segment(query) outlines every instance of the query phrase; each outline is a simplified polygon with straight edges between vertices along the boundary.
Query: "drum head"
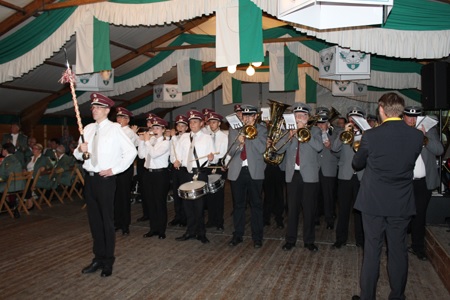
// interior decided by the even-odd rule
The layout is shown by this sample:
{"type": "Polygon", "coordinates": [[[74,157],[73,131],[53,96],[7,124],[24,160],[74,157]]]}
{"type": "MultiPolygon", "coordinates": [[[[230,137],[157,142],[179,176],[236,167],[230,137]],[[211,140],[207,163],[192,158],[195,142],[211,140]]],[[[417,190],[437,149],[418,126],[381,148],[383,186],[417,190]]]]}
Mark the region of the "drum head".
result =
{"type": "Polygon", "coordinates": [[[201,181],[191,181],[180,185],[180,186],[178,190],[178,194],[181,198],[189,200],[194,200],[199,198],[203,196],[207,193],[207,187],[205,182],[201,181]]]}
{"type": "Polygon", "coordinates": [[[210,174],[212,175],[208,175],[208,184],[212,184],[212,183],[216,182],[216,181],[221,179],[221,175],[219,174],[210,174]]]}

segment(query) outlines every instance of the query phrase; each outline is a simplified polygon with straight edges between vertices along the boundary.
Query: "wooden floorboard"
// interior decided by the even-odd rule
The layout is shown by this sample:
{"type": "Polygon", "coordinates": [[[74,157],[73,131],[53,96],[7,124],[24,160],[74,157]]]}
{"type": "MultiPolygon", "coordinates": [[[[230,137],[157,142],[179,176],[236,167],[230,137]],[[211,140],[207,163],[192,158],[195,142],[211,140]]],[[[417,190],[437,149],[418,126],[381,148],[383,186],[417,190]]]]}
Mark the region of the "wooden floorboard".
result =
{"type": "MultiPolygon", "coordinates": [[[[142,213],[140,204],[132,204],[132,222],[130,236],[123,236],[118,232],[116,242],[116,261],[112,277],[101,278],[99,273],[83,275],[80,270],[92,260],[92,243],[85,210],[81,209],[83,201],[79,199],[63,204],[53,202],[53,208],[46,207],[41,211],[33,209],[30,216],[23,215],[20,219],[11,219],[8,214],[0,213],[0,299],[222,299],[349,299],[359,292],[359,274],[362,258],[362,250],[354,245],[354,240],[350,240],[348,245],[339,250],[332,250],[331,245],[334,241],[334,231],[326,230],[324,224],[316,227],[316,240],[320,252],[312,253],[302,247],[301,237],[292,251],[282,251],[285,230],[273,227],[265,227],[263,248],[253,249],[248,215],[244,243],[232,248],[227,245],[232,235],[231,202],[228,183],[226,193],[225,232],[208,231],[209,244],[204,245],[196,240],[179,242],[174,239],[184,233],[185,228],[169,227],[167,231],[167,239],[147,238],[141,236],[148,231],[148,224],[135,221],[142,213]]],[[[408,285],[406,291],[407,299],[449,299],[450,296],[431,264],[410,256],[408,285]]],[[[383,254],[378,290],[378,299],[387,299],[389,288],[386,271],[386,258],[383,254]]],[[[173,203],[168,203],[169,221],[173,215],[173,203]]]]}

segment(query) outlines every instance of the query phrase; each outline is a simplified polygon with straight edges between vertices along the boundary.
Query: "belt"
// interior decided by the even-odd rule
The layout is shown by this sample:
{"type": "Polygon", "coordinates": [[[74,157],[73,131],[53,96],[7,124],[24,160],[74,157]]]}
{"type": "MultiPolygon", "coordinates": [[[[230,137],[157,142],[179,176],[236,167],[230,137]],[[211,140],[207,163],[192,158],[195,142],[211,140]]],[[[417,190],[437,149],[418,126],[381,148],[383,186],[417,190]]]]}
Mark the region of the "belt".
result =
{"type": "Polygon", "coordinates": [[[92,177],[96,176],[100,176],[99,173],[90,171],[86,173],[90,174],[88,175],[92,177]]]}
{"type": "Polygon", "coordinates": [[[416,181],[421,180],[425,180],[425,177],[421,177],[423,178],[414,178],[412,179],[416,181]]]}
{"type": "Polygon", "coordinates": [[[146,169],[150,172],[162,172],[166,170],[166,168],[161,168],[157,169],[146,169]]]}

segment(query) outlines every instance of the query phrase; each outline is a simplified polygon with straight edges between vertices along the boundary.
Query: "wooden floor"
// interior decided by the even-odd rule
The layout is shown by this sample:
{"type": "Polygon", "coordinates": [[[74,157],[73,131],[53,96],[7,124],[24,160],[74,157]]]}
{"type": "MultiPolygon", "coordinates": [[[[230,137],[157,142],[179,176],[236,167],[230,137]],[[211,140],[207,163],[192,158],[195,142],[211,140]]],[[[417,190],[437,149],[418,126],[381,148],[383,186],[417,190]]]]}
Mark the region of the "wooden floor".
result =
{"type": "MultiPolygon", "coordinates": [[[[136,219],[141,216],[141,204],[132,204],[132,221],[130,237],[117,234],[116,247],[116,261],[112,277],[101,278],[99,273],[82,275],[80,270],[92,260],[92,243],[85,210],[81,209],[83,204],[81,200],[60,204],[53,202],[53,208],[46,207],[41,211],[34,209],[29,216],[24,215],[18,219],[12,219],[5,213],[0,214],[0,249],[1,253],[0,270],[0,299],[227,299],[351,299],[352,295],[359,293],[359,273],[362,257],[362,250],[351,244],[339,250],[331,250],[335,231],[326,230],[324,223],[316,228],[316,241],[320,252],[312,253],[302,247],[301,236],[294,250],[288,252],[282,251],[285,231],[274,227],[265,227],[263,248],[254,250],[248,223],[243,243],[233,248],[228,246],[232,231],[231,209],[229,188],[226,184],[227,198],[225,228],[225,233],[208,231],[207,235],[211,243],[204,245],[196,240],[181,242],[175,241],[175,237],[180,236],[186,229],[169,227],[167,231],[167,239],[145,238],[141,236],[148,231],[148,224],[136,223],[136,219]]],[[[406,290],[406,299],[449,299],[450,296],[429,261],[423,262],[410,255],[408,286],[406,290]]],[[[386,258],[383,254],[378,290],[378,299],[387,299],[389,288],[386,272],[386,258]]],[[[169,219],[173,216],[173,203],[168,203],[169,219]]]]}

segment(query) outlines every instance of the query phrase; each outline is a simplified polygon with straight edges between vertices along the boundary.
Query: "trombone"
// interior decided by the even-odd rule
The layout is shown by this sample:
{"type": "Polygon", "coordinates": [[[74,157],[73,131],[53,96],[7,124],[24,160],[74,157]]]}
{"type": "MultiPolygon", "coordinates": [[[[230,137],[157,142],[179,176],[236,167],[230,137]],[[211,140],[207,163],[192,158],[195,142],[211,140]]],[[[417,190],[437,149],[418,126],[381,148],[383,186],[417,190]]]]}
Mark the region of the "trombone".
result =
{"type": "Polygon", "coordinates": [[[231,161],[234,157],[240,148],[241,150],[241,144],[239,144],[235,147],[235,144],[240,136],[245,136],[246,139],[252,140],[256,138],[258,133],[255,125],[245,125],[240,128],[240,130],[233,142],[228,149],[224,155],[219,161],[219,165],[220,165],[225,169],[227,169],[231,161]],[[227,164],[225,164],[226,157],[228,156],[233,148],[235,148],[234,152],[227,164]]]}

